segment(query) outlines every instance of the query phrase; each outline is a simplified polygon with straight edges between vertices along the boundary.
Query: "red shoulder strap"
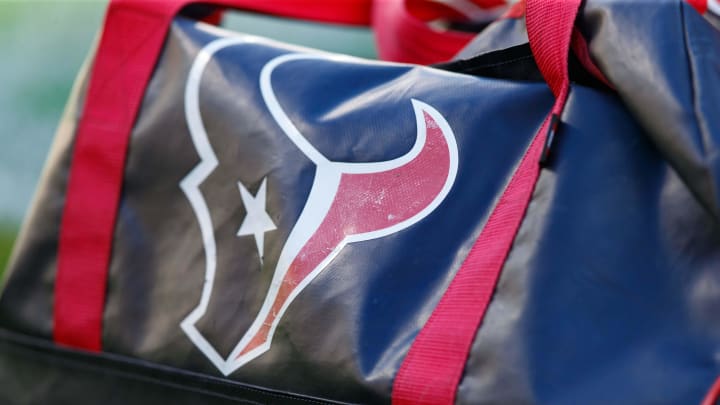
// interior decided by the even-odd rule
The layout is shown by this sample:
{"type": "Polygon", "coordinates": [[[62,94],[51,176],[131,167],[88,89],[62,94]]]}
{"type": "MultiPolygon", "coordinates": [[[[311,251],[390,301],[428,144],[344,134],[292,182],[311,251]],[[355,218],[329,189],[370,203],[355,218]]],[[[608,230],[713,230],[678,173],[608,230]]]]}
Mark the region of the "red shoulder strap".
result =
{"type": "Polygon", "coordinates": [[[477,330],[486,312],[502,268],[530,201],[540,170],[539,165],[548,136],[557,122],[550,117],[560,117],[569,91],[568,56],[574,22],[581,0],[528,0],[526,19],[531,48],[542,73],[556,98],[556,103],[526,152],[477,240],[432,314],[417,336],[399,370],[394,383],[392,396],[393,404],[452,404],[477,330]]]}
{"type": "Polygon", "coordinates": [[[711,387],[702,401],[701,405],[716,405],[720,399],[720,376],[714,383],[711,387]]]}

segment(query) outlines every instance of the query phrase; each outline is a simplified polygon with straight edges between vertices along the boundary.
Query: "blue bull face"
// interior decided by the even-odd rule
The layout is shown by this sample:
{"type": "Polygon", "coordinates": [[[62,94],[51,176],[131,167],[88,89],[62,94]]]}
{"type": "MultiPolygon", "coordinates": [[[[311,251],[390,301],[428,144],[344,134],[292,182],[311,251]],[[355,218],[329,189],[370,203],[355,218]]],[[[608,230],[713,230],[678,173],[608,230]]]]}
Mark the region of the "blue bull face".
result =
{"type": "MultiPolygon", "coordinates": [[[[307,198],[274,264],[272,278],[261,307],[251,324],[228,356],[223,356],[203,334],[196,325],[206,312],[211,298],[218,269],[217,241],[208,204],[200,188],[202,184],[220,165],[212,146],[200,110],[200,84],[203,73],[215,54],[226,47],[246,45],[247,39],[225,38],[211,42],[202,49],[191,68],[185,91],[186,122],[201,162],[181,181],[180,186],[191,204],[201,229],[206,260],[205,280],[199,304],[181,323],[181,327],[192,341],[223,374],[227,375],[267,351],[270,347],[275,330],[289,305],[314,278],[327,267],[346,244],[384,237],[413,225],[435,210],[443,201],[452,187],[458,170],[458,152],[455,137],[447,121],[435,108],[417,99],[408,98],[396,108],[412,108],[415,116],[416,133],[412,148],[400,156],[389,160],[366,163],[336,161],[326,156],[312,145],[293,122],[279,100],[273,87],[273,73],[280,66],[308,60],[326,61],[331,57],[291,53],[274,57],[264,64],[257,79],[263,104],[277,125],[298,151],[314,165],[315,172],[307,198]]],[[[239,187],[246,213],[237,233],[239,237],[254,235],[260,264],[264,261],[265,233],[275,230],[276,226],[265,207],[269,185],[265,176],[255,196],[239,181],[239,187]]],[[[389,134],[377,133],[381,137],[389,134]]]]}

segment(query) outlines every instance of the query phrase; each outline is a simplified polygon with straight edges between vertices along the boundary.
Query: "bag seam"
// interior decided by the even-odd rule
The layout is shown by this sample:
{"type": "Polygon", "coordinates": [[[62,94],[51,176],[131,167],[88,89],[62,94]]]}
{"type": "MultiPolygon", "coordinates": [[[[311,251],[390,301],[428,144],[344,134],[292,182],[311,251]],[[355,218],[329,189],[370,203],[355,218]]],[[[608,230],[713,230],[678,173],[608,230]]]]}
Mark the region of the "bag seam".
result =
{"type": "Polygon", "coordinates": [[[322,399],[315,399],[303,397],[298,394],[290,393],[275,392],[258,387],[252,387],[236,381],[227,381],[192,371],[180,369],[170,366],[153,363],[146,360],[133,358],[125,358],[125,356],[104,352],[100,355],[70,348],[60,348],[48,341],[40,343],[42,339],[30,337],[19,333],[0,328],[0,342],[8,345],[18,351],[22,351],[30,355],[48,359],[54,359],[70,367],[82,370],[101,371],[122,378],[174,388],[184,391],[193,392],[243,403],[262,404],[253,400],[243,399],[197,387],[191,387],[175,383],[164,379],[130,372],[89,363],[86,358],[96,358],[114,363],[122,363],[129,366],[172,374],[182,374],[187,378],[191,378],[195,373],[198,377],[206,379],[208,383],[221,385],[240,391],[252,392],[274,398],[285,399],[312,404],[322,404],[343,403],[322,399]],[[74,354],[82,358],[67,358],[74,354]],[[16,335],[11,337],[7,335],[16,335]]]}

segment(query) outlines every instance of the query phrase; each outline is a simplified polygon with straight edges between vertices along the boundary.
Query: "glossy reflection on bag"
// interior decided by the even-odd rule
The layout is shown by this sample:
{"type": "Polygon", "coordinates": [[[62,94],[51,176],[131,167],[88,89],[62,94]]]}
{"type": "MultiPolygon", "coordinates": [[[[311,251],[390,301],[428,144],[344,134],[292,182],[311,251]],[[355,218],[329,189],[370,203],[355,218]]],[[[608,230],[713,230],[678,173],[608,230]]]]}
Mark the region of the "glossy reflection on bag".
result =
{"type": "MultiPolygon", "coordinates": [[[[150,2],[112,1],[98,49],[88,72],[80,74],[31,211],[19,237],[0,300],[0,396],[4,403],[159,403],[300,403],[304,402],[493,404],[498,403],[699,404],[717,377],[720,323],[714,322],[720,300],[720,189],[717,142],[720,137],[720,33],[690,5],[680,1],[528,1],[526,14],[518,7],[480,32],[455,61],[431,66],[374,61],[302,48],[224,30],[198,20],[180,1],[150,2]]],[[[304,19],[366,25],[380,12],[367,2],[260,3],[209,2],[304,19]]]]}

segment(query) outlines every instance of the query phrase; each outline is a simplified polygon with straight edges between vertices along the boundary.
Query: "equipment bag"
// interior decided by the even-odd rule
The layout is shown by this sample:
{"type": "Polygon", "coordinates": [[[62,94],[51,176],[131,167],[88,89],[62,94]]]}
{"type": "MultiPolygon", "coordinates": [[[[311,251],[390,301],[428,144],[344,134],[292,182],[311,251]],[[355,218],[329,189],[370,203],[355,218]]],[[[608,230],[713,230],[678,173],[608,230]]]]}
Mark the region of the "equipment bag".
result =
{"type": "MultiPolygon", "coordinates": [[[[17,242],[0,297],[0,402],[10,404],[386,403],[405,404],[689,404],[714,401],[720,388],[710,389],[720,371],[720,33],[688,3],[678,0],[563,0],[528,0],[523,18],[501,20],[478,35],[469,48],[494,50],[432,67],[365,60],[296,47],[253,36],[235,34],[197,20],[208,15],[184,1],[113,0],[93,59],[73,92],[33,204],[17,242]]],[[[232,7],[313,20],[368,25],[379,1],[203,0],[204,5],[232,7]]]]}

